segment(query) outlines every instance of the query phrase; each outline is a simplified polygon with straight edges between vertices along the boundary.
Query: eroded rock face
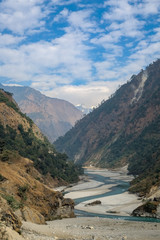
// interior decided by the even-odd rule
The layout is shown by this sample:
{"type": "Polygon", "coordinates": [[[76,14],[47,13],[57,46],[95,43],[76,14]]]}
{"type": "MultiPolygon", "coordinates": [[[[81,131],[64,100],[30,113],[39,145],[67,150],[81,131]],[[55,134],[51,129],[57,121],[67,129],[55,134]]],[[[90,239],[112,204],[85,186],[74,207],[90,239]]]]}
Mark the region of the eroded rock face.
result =
{"type": "MultiPolygon", "coordinates": [[[[35,169],[31,160],[24,158],[20,158],[15,160],[9,164],[5,162],[0,162],[0,174],[3,175],[6,180],[0,183],[1,185],[0,194],[12,197],[19,207],[16,206],[15,214],[19,219],[36,223],[40,224],[44,224],[46,221],[55,219],[60,218],[74,217],[74,202],[70,199],[64,199],[62,193],[55,191],[41,182],[35,179],[37,175],[39,179],[42,179],[39,172],[35,169]],[[30,171],[28,171],[28,166],[30,167],[30,171]],[[4,193],[1,189],[5,189],[4,193]]],[[[4,211],[7,214],[6,208],[4,211]]]]}
{"type": "Polygon", "coordinates": [[[34,209],[30,208],[26,206],[24,208],[20,209],[15,212],[16,216],[20,218],[21,220],[35,223],[40,224],[45,224],[45,220],[44,216],[39,213],[39,212],[34,209]]]}
{"type": "Polygon", "coordinates": [[[59,216],[63,218],[71,218],[75,217],[74,210],[74,201],[68,198],[64,199],[66,198],[63,198],[60,203],[59,208],[57,210],[57,217],[59,216]]]}
{"type": "Polygon", "coordinates": [[[159,218],[160,218],[160,202],[154,201],[147,201],[146,203],[142,205],[135,209],[132,213],[133,216],[144,217],[159,218]]]}
{"type": "MultiPolygon", "coordinates": [[[[20,220],[15,214],[12,209],[8,206],[7,202],[0,196],[0,223],[4,226],[7,226],[11,228],[17,232],[20,233],[20,229],[22,224],[20,220]]],[[[2,231],[6,228],[2,227],[4,228],[1,230],[1,234],[3,237],[3,232],[4,232],[6,231],[2,231]]]]}
{"type": "Polygon", "coordinates": [[[15,215],[11,209],[6,210],[8,211],[2,211],[1,221],[6,223],[7,226],[12,226],[12,227],[15,231],[20,232],[21,224],[22,226],[20,219],[15,215]]]}

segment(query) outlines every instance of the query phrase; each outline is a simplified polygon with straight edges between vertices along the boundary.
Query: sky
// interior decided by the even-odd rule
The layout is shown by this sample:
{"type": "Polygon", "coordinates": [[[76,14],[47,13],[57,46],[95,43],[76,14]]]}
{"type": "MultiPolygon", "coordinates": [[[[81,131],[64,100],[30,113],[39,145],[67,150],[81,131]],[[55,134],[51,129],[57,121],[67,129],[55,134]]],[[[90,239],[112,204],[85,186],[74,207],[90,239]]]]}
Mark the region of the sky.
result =
{"type": "Polygon", "coordinates": [[[82,104],[87,107],[98,106],[102,100],[106,100],[110,95],[135,74],[160,57],[160,0],[52,0],[48,1],[44,0],[2,0],[0,3],[0,82],[3,84],[13,84],[33,87],[48,96],[63,99],[69,101],[75,105],[82,104]]]}

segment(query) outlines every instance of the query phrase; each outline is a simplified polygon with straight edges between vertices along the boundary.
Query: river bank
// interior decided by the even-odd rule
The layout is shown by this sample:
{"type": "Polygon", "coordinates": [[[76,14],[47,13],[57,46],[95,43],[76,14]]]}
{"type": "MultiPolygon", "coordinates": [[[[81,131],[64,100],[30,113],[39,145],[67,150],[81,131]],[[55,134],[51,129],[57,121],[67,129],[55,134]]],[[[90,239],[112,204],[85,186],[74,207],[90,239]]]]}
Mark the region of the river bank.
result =
{"type": "Polygon", "coordinates": [[[82,199],[80,203],[75,206],[75,209],[93,213],[98,214],[104,214],[108,215],[109,213],[112,214],[124,216],[130,216],[133,210],[137,207],[142,204],[142,200],[139,199],[137,195],[128,193],[128,191],[120,192],[118,194],[110,195],[111,190],[119,184],[124,182],[129,183],[134,177],[127,175],[127,168],[121,168],[116,171],[112,171],[105,169],[86,169],[86,171],[89,176],[88,181],[82,182],[72,187],[65,189],[66,194],[64,196],[68,198],[71,198],[77,202],[76,198],[77,199],[81,198],[82,199]],[[101,204],[92,206],[87,204],[91,203],[91,199],[87,200],[87,198],[89,196],[99,196],[94,198],[94,201],[100,200],[101,204]],[[95,175],[100,176],[96,178],[101,180],[99,181],[95,181],[95,175]],[[109,194],[103,194],[107,192],[109,194]],[[91,177],[94,176],[94,179],[91,177]]]}
{"type": "MultiPolygon", "coordinates": [[[[27,222],[23,222],[22,231],[22,236],[27,240],[159,240],[160,234],[160,223],[156,222],[143,222],[127,221],[118,219],[114,219],[95,217],[78,217],[71,219],[66,219],[51,221],[44,225],[39,225],[27,222]]],[[[110,191],[120,182],[121,184],[128,183],[133,178],[127,175],[126,169],[122,169],[117,171],[112,171],[97,169],[86,169],[88,176],[83,179],[77,184],[73,186],[62,188],[60,189],[65,192],[65,197],[69,197],[80,203],[74,207],[78,210],[95,213],[95,216],[102,213],[104,214],[113,213],[117,215],[129,216],[133,209],[138,206],[141,202],[136,195],[130,194],[124,189],[124,192],[114,195],[103,196],[105,194],[110,194],[110,191]],[[94,206],[85,205],[91,201],[92,196],[96,200],[100,200],[102,204],[94,206]],[[104,197],[95,197],[98,195],[104,197]],[[86,201],[87,198],[91,199],[86,201]]]]}
{"type": "Polygon", "coordinates": [[[26,240],[32,240],[159,240],[160,232],[160,224],[158,223],[139,222],[135,222],[120,220],[107,219],[95,217],[96,218],[87,218],[65,219],[52,221],[47,223],[47,225],[39,225],[31,223],[25,222],[23,224],[22,233],[26,240]]]}

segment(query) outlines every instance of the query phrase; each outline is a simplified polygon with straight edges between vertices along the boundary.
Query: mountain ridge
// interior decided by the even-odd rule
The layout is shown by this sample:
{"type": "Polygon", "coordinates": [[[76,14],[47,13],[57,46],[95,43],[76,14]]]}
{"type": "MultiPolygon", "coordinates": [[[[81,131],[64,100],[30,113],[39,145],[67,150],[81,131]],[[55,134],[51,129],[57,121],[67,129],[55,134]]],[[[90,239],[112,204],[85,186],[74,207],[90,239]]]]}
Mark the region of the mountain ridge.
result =
{"type": "Polygon", "coordinates": [[[127,83],[123,85],[106,101],[77,123],[75,127],[54,143],[56,147],[59,151],[66,152],[73,161],[77,163],[81,163],[88,166],[91,165],[98,167],[120,167],[129,164],[129,173],[142,176],[138,180],[147,179],[147,173],[148,175],[148,188],[145,184],[147,180],[145,180],[141,187],[138,181],[133,181],[135,188],[132,185],[132,190],[136,192],[136,189],[144,195],[152,186],[151,177],[157,186],[160,181],[158,176],[156,179],[155,168],[153,169],[152,165],[156,166],[159,176],[160,172],[159,163],[160,155],[158,154],[159,150],[158,146],[160,137],[159,119],[160,111],[160,60],[157,61],[149,65],[146,69],[141,71],[138,75],[133,75],[127,83]]]}
{"type": "Polygon", "coordinates": [[[55,98],[48,97],[44,95],[38,91],[32,88],[28,87],[10,86],[6,86],[0,85],[1,88],[12,93],[14,98],[18,104],[22,112],[27,114],[37,125],[45,136],[52,142],[56,140],[60,136],[64,135],[69,129],[73,127],[76,121],[83,117],[83,113],[79,110],[72,104],[64,100],[55,98]]]}

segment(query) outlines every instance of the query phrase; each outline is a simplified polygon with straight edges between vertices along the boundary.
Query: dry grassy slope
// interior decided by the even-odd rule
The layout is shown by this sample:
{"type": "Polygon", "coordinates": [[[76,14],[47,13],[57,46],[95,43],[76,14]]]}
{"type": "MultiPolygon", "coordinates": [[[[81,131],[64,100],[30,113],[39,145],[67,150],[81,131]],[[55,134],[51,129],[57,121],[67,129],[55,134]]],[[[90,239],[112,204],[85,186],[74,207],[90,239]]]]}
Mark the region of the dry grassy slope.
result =
{"type": "MultiPolygon", "coordinates": [[[[0,102],[0,120],[1,124],[5,127],[8,125],[17,131],[18,131],[18,125],[20,124],[22,125],[24,130],[27,131],[29,130],[30,126],[30,125],[26,118],[21,115],[12,108],[11,108],[4,103],[2,102],[0,102]]],[[[36,137],[41,140],[44,140],[44,138],[38,127],[34,124],[33,123],[32,128],[33,132],[36,137]]]]}
{"type": "Polygon", "coordinates": [[[68,130],[74,126],[75,122],[80,119],[83,115],[81,111],[77,109],[74,105],[64,100],[53,98],[48,97],[42,94],[38,91],[29,87],[23,87],[13,86],[15,87],[8,86],[4,86],[0,85],[3,88],[8,91],[13,93],[14,98],[18,104],[22,112],[27,114],[37,125],[41,130],[44,135],[52,142],[60,136],[64,135],[68,130]]]}
{"type": "Polygon", "coordinates": [[[43,177],[33,166],[33,162],[29,159],[23,158],[17,155],[17,157],[12,159],[8,162],[0,162],[0,173],[5,179],[0,184],[0,194],[3,196],[13,196],[16,201],[23,204],[15,212],[21,219],[37,223],[43,223],[48,220],[60,217],[74,217],[73,209],[73,205],[74,207],[73,201],[68,199],[64,199],[61,193],[54,191],[43,183],[44,182],[43,177]],[[27,188],[24,193],[19,190],[23,188],[27,188]]]}
{"type": "MultiPolygon", "coordinates": [[[[11,239],[5,234],[6,226],[11,226],[14,230],[19,231],[21,224],[21,220],[30,221],[36,223],[45,223],[45,221],[57,218],[70,217],[74,217],[74,213],[73,210],[74,206],[74,202],[70,199],[64,199],[62,193],[54,191],[49,187],[49,184],[52,185],[56,184],[48,173],[45,177],[36,170],[32,161],[26,158],[21,157],[17,152],[8,151],[8,158],[6,162],[2,158],[3,154],[0,153],[0,226],[3,226],[0,229],[0,239],[11,239]]],[[[31,127],[33,132],[37,138],[43,141],[44,138],[37,126],[29,120],[22,114],[18,110],[18,106],[13,105],[14,102],[11,96],[0,90],[1,93],[7,98],[0,102],[0,123],[6,128],[7,125],[12,128],[19,132],[18,127],[20,123],[26,133],[31,127]]],[[[1,101],[3,97],[1,94],[1,101]]]]}

